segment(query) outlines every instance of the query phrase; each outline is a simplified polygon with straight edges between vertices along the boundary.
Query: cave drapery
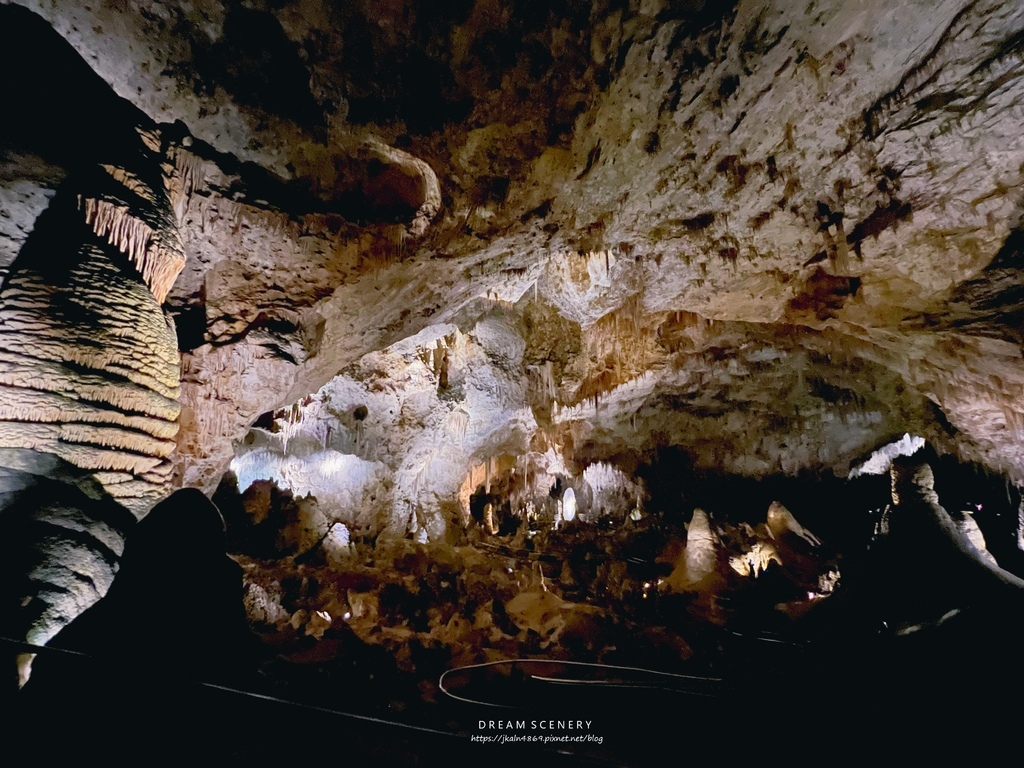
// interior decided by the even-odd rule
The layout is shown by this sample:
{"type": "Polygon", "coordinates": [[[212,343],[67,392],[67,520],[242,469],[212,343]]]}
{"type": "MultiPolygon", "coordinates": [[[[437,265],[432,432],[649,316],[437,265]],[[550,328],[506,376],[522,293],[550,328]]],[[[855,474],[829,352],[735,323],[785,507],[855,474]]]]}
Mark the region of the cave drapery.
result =
{"type": "MultiPolygon", "coordinates": [[[[263,674],[295,691],[345,680],[381,709],[395,704],[341,662],[380,650],[400,702],[436,703],[441,672],[463,692],[498,686],[498,663],[521,657],[737,679],[786,664],[750,650],[773,640],[791,650],[825,634],[909,643],[933,633],[943,641],[885,658],[940,658],[948,643],[977,651],[1008,647],[1024,586],[1024,363],[1021,192],[1024,149],[1024,5],[987,0],[886,3],[879,0],[610,0],[407,2],[100,0],[87,4],[18,0],[0,6],[4,117],[0,130],[0,507],[6,638],[42,646],[107,593],[133,525],[176,488],[200,489],[223,510],[229,549],[244,571],[243,607],[267,654],[263,674]]],[[[23,683],[32,655],[20,655],[23,683]]]]}

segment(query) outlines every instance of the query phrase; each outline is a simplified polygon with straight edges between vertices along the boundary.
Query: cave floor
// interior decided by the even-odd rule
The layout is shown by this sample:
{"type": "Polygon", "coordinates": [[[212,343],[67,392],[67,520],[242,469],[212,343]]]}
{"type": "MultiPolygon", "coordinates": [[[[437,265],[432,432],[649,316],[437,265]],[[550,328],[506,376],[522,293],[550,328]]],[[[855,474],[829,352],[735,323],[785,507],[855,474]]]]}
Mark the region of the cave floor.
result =
{"type": "MultiPolygon", "coordinates": [[[[673,759],[729,755],[747,761],[753,755],[777,754],[791,761],[819,760],[850,743],[859,755],[882,757],[909,753],[918,758],[947,756],[944,738],[956,736],[949,749],[972,748],[984,754],[1016,740],[1022,677],[1009,627],[990,616],[979,616],[924,634],[906,644],[875,640],[804,650],[781,667],[728,680],[715,694],[705,695],[654,688],[570,687],[544,698],[506,709],[417,695],[412,675],[404,688],[393,680],[380,681],[376,697],[308,668],[285,683],[283,675],[245,687],[219,686],[148,676],[128,680],[111,678],[101,692],[70,689],[44,703],[17,708],[13,732],[46,764],[60,764],[93,756],[117,764],[205,764],[213,760],[261,764],[321,762],[386,765],[466,764],[521,765],[524,759],[538,765],[663,765],[673,759]],[[598,736],[602,741],[529,744],[474,741],[503,735],[598,736]],[[580,731],[567,731],[569,719],[586,723],[580,731]]],[[[370,654],[356,654],[346,662],[361,665],[370,654]]]]}
{"type": "Polygon", "coordinates": [[[708,562],[687,559],[683,540],[695,530],[654,515],[614,525],[588,524],[494,537],[472,532],[461,546],[357,542],[341,560],[316,553],[270,561],[236,553],[244,574],[246,608],[258,648],[251,670],[216,683],[169,675],[158,663],[124,669],[75,656],[73,674],[54,679],[34,698],[14,700],[13,730],[50,765],[90,756],[135,764],[225,761],[263,764],[323,761],[378,765],[467,764],[666,765],[667,755],[728,754],[745,760],[769,754],[816,760],[849,740],[868,755],[888,754],[898,746],[918,757],[943,750],[935,735],[952,726],[984,750],[1014,738],[1024,676],[1017,645],[1022,630],[1019,606],[976,600],[956,604],[907,583],[871,577],[872,560],[777,537],[777,557],[754,577],[736,565],[759,535],[753,528],[719,521],[716,555],[708,562]]]}
{"type": "MultiPolygon", "coordinates": [[[[387,550],[356,547],[343,562],[296,558],[271,562],[241,557],[248,590],[255,584],[285,609],[276,620],[253,623],[267,653],[260,672],[260,688],[274,697],[353,716],[403,724],[373,726],[400,733],[405,726],[430,729],[410,737],[416,744],[436,739],[456,751],[534,749],[543,760],[615,765],[659,764],[663,748],[680,740],[766,735],[801,750],[849,734],[881,745],[886,737],[913,746],[940,720],[973,721],[997,740],[995,700],[1018,697],[1024,677],[1013,638],[1021,632],[1012,606],[980,602],[953,607],[906,584],[887,584],[864,575],[872,563],[817,547],[812,557],[795,542],[779,542],[783,563],[772,562],[756,579],[727,566],[730,550],[743,551],[742,527],[720,526],[724,536],[714,569],[692,584],[684,582],[683,529],[651,517],[642,522],[482,537],[466,546],[425,548],[407,541],[387,550]],[[837,590],[818,593],[822,578],[843,569],[837,590]],[[518,742],[531,737],[583,737],[581,741],[518,742]]],[[[362,736],[364,720],[349,722],[362,736]]]]}

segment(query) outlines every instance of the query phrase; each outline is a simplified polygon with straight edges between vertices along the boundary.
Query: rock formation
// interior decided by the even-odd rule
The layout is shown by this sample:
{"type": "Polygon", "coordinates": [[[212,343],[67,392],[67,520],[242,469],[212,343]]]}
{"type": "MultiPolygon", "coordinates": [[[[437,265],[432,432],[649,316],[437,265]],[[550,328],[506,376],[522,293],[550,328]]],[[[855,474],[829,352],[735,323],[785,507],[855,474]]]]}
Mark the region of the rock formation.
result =
{"type": "Polygon", "coordinates": [[[694,641],[679,617],[729,628],[741,603],[793,618],[858,575],[858,560],[837,550],[873,547],[872,525],[907,547],[906,519],[928,520],[979,585],[1015,587],[1024,562],[1018,516],[1024,479],[1021,190],[1024,144],[1024,6],[987,0],[920,3],[661,0],[401,2],[100,0],[83,5],[20,0],[0,6],[0,59],[9,73],[1,92],[12,116],[0,128],[0,497],[20,565],[38,584],[11,599],[54,594],[31,639],[42,642],[106,590],[131,523],[176,487],[197,488],[222,503],[245,574],[250,618],[269,632],[333,643],[345,628],[413,667],[413,647],[470,643],[465,663],[519,650],[602,654],[617,644],[642,656],[698,657],[718,640],[694,641]],[[936,480],[902,478],[894,504],[874,476],[923,446],[936,480]]]}
{"type": "MultiPolygon", "coordinates": [[[[147,121],[130,122],[131,112],[91,79],[94,75],[42,21],[18,9],[4,7],[4,62],[10,72],[19,56],[44,55],[72,63],[68,75],[94,86],[95,108],[110,107],[86,133],[98,134],[65,163],[66,176],[7,271],[0,292],[0,438],[6,579],[2,616],[5,633],[41,645],[106,593],[115,574],[128,527],[171,491],[172,464],[179,413],[179,355],[174,326],[161,307],[186,259],[170,199],[180,188],[164,146],[147,121]]],[[[4,101],[24,115],[19,123],[4,130],[5,145],[13,153],[58,158],[63,148],[48,144],[49,119],[68,116],[61,105],[38,111],[28,89],[37,75],[5,86],[4,101]]]]}

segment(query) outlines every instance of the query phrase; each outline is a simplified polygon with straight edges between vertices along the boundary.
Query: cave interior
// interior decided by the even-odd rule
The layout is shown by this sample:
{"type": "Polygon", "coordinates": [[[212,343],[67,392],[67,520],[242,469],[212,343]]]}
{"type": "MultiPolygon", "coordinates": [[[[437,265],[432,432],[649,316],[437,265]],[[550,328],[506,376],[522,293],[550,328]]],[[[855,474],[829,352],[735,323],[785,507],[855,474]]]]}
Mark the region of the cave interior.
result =
{"type": "Polygon", "coordinates": [[[307,0],[17,0],[0,4],[0,281],[0,518],[8,695],[29,728],[68,733],[67,750],[113,750],[111,729],[186,752],[201,741],[225,759],[333,755],[322,733],[341,733],[349,751],[384,764],[420,765],[439,750],[468,761],[509,756],[580,765],[638,765],[680,739],[742,732],[812,740],[857,722],[863,735],[975,715],[996,741],[995,715],[1019,713],[1024,582],[1024,197],[1024,4],[990,1],[746,0],[459,0],[443,3],[307,0]]]}

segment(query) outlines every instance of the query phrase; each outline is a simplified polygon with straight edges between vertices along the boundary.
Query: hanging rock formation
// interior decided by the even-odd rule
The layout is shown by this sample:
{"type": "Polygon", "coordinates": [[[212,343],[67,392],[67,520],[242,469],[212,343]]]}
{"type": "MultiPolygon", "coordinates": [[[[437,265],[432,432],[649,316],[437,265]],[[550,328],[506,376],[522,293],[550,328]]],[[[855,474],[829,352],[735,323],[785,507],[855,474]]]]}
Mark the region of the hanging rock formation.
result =
{"type": "MultiPolygon", "coordinates": [[[[828,1],[809,9],[782,2],[571,4],[536,12],[481,1],[446,11],[355,4],[333,12],[317,0],[235,9],[216,3],[153,3],[127,14],[113,2],[60,10],[25,0],[84,56],[117,93],[167,126],[177,164],[193,190],[175,202],[189,264],[170,296],[184,348],[183,424],[175,465],[179,483],[214,488],[240,440],[260,414],[297,402],[366,354],[453,318],[476,297],[526,304],[576,327],[586,352],[554,360],[560,406],[591,403],[590,460],[648,448],[659,441],[684,445],[698,463],[754,476],[826,466],[834,473],[905,430],[1020,481],[1019,410],[1013,394],[1024,380],[1016,335],[1017,179],[1024,149],[1018,110],[1020,9],[993,2],[949,2],[900,10],[828,1]]],[[[9,247],[25,237],[21,214],[50,192],[53,173],[11,171],[9,247]]],[[[110,215],[95,209],[91,219],[103,228],[110,215]]],[[[560,417],[584,421],[584,409],[560,417]]]]}
{"type": "Polygon", "coordinates": [[[115,574],[128,528],[171,491],[172,454],[178,429],[179,356],[173,324],[160,307],[186,260],[171,202],[175,177],[158,138],[145,123],[121,122],[132,117],[45,24],[18,9],[3,7],[4,67],[13,72],[16,59],[47,55],[68,63],[68,80],[81,87],[92,86],[90,107],[99,111],[91,128],[97,143],[78,147],[80,154],[66,159],[59,145],[48,144],[49,120],[84,119],[73,112],[77,99],[37,112],[28,92],[35,81],[5,84],[4,102],[27,114],[19,125],[4,128],[4,145],[17,152],[47,157],[65,164],[67,175],[0,283],[0,497],[5,555],[3,627],[6,636],[42,644],[107,592],[115,574]]]}

